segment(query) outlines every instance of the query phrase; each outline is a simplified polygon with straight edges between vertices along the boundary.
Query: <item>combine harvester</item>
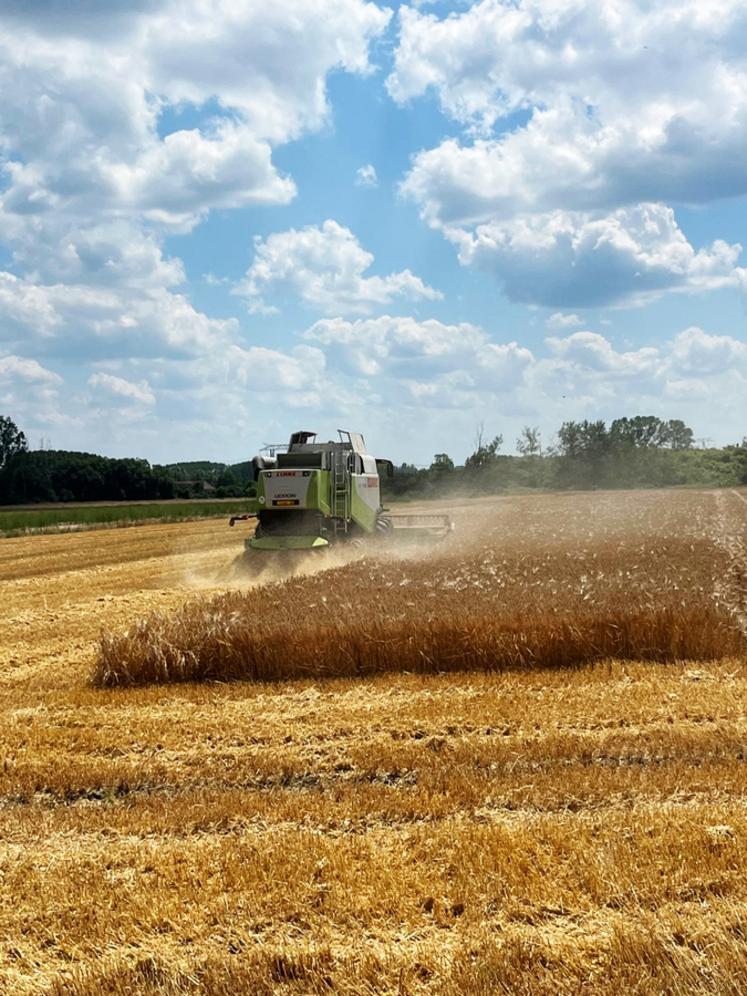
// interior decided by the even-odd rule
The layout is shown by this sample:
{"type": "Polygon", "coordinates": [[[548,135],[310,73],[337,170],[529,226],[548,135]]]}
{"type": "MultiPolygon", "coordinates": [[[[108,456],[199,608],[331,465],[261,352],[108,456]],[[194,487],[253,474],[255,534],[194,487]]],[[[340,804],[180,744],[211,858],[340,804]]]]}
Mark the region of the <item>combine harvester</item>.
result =
{"type": "Polygon", "coordinates": [[[342,543],[364,544],[367,539],[443,539],[453,530],[453,523],[447,514],[391,514],[381,506],[380,471],[393,475],[393,466],[390,460],[376,459],[366,453],[363,435],[338,429],[339,441],[317,442],[315,433],[300,431],[292,434],[287,448],[273,457],[255,456],[252,461],[256,492],[249,500],[249,513],[231,518],[231,527],[238,521],[257,519],[254,535],[245,540],[246,552],[320,551],[342,543]]]}

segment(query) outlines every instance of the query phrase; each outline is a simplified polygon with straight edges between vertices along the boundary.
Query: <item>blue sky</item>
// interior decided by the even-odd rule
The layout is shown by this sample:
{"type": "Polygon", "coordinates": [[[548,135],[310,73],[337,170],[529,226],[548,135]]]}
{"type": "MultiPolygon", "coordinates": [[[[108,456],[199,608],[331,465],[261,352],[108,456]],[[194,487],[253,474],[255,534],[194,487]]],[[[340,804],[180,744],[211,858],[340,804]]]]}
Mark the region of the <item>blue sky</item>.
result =
{"type": "Polygon", "coordinates": [[[271,8],[252,0],[113,0],[104,8],[93,0],[0,4],[0,410],[20,423],[32,443],[167,460],[239,460],[297,428],[361,430],[377,454],[424,464],[439,450],[464,459],[479,428],[505,436],[508,452],[523,425],[539,426],[547,443],[562,420],[652,413],[686,419],[700,439],[731,443],[747,433],[746,255],[741,247],[747,212],[747,12],[740,2],[525,0],[399,5],[346,0],[285,0],[271,8]]]}

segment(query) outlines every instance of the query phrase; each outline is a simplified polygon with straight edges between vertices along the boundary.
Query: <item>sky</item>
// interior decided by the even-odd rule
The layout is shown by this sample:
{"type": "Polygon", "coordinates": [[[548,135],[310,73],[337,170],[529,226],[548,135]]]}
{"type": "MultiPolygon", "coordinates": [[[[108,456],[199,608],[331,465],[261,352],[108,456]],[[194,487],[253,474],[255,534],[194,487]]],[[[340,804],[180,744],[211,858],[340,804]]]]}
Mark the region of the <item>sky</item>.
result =
{"type": "Polygon", "coordinates": [[[742,0],[506,0],[389,4],[347,0],[0,0],[0,409],[26,432],[30,444],[171,462],[196,459],[236,462],[301,428],[331,439],[339,427],[362,432],[375,455],[426,466],[437,451],[462,461],[478,436],[503,435],[507,453],[524,425],[539,426],[546,444],[563,421],[649,414],[686,420],[702,445],[736,442],[747,434],[747,203],[747,7],[742,0]]]}

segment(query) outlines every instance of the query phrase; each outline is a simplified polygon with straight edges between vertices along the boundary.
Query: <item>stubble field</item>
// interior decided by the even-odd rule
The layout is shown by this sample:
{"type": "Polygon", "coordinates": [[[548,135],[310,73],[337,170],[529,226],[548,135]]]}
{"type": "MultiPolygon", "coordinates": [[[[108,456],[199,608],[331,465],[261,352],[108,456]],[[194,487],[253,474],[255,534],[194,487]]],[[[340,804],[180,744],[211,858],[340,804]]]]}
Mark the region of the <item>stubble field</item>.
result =
{"type": "Polygon", "coordinates": [[[376,556],[271,584],[250,583],[234,569],[243,536],[220,521],[0,540],[0,991],[11,993],[408,993],[747,992],[747,650],[747,492],[615,493],[476,500],[453,508],[456,534],[433,552],[376,556]]]}

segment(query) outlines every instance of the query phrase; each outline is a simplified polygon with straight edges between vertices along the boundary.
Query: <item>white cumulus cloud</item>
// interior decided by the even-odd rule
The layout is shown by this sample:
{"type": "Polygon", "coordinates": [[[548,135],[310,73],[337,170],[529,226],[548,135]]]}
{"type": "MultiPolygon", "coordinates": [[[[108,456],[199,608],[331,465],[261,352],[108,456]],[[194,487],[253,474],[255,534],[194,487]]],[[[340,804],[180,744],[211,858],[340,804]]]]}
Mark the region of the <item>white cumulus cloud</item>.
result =
{"type": "Polygon", "coordinates": [[[546,337],[543,349],[531,350],[514,341],[497,342],[481,327],[470,323],[451,324],[388,314],[375,318],[319,320],[305,332],[304,339],[324,352],[327,376],[358,386],[359,396],[374,395],[404,418],[413,418],[411,429],[422,425],[418,411],[425,408],[435,419],[439,410],[452,412],[464,443],[482,421],[514,434],[525,424],[541,424],[547,434],[567,418],[603,418],[610,420],[625,415],[651,412],[667,418],[682,418],[711,432],[720,424],[735,425],[735,438],[740,435],[739,420],[747,417],[747,344],[738,338],[690,327],[662,344],[622,348],[610,338],[595,331],[582,330],[546,337]]]}
{"type": "Polygon", "coordinates": [[[368,164],[359,168],[356,172],[356,185],[363,187],[376,187],[378,184],[378,178],[375,167],[371,164],[368,164]]]}
{"type": "Polygon", "coordinates": [[[385,306],[395,298],[436,300],[442,297],[439,291],[427,285],[408,269],[384,276],[364,275],[374,262],[374,255],[364,249],[350,230],[331,219],[318,226],[308,226],[299,230],[292,229],[255,240],[255,258],[243,281],[234,290],[246,298],[252,311],[264,311],[274,307],[267,301],[274,297],[291,294],[309,307],[327,314],[365,314],[377,307],[385,306]]]}
{"type": "Polygon", "coordinates": [[[631,376],[636,377],[659,370],[661,366],[661,355],[656,347],[645,347],[632,351],[617,351],[609,340],[600,334],[588,331],[578,331],[565,338],[549,337],[546,342],[552,354],[563,361],[574,365],[587,371],[594,371],[607,376],[631,376]]]}
{"type": "Polygon", "coordinates": [[[689,327],[674,338],[672,345],[670,363],[673,370],[683,375],[693,376],[697,378],[732,371],[739,371],[747,375],[747,343],[729,336],[709,334],[697,327],[689,327]]]}
{"type": "Polygon", "coordinates": [[[62,378],[56,373],[44,367],[33,359],[12,355],[0,356],[0,377],[7,381],[12,379],[33,384],[62,384],[62,378]]]}
{"type": "Polygon", "coordinates": [[[1,146],[8,154],[2,212],[15,217],[52,211],[76,216],[117,212],[184,228],[194,224],[211,208],[287,202],[296,191],[291,179],[280,176],[271,161],[272,147],[321,126],[327,118],[326,77],[333,69],[369,73],[368,44],[385,29],[390,13],[362,0],[295,0],[268,7],[247,0],[229,5],[190,0],[176,5],[165,0],[117,11],[120,32],[102,33],[100,20],[56,12],[51,18],[30,3],[27,18],[5,8],[0,13],[1,146]],[[217,107],[203,129],[174,129],[162,136],[158,131],[159,116],[169,109],[202,108],[210,101],[217,107]]]}
{"type": "Polygon", "coordinates": [[[747,344],[733,336],[715,335],[697,327],[692,327],[677,334],[672,340],[656,346],[645,346],[635,349],[620,349],[608,338],[592,331],[578,331],[564,337],[551,336],[546,339],[548,355],[538,359],[529,377],[538,395],[540,410],[558,412],[557,417],[613,417],[649,410],[666,417],[677,417],[712,428],[721,421],[721,435],[725,418],[729,425],[747,417],[747,344]]]}
{"type": "Polygon", "coordinates": [[[514,342],[494,344],[480,327],[467,323],[451,325],[434,320],[419,321],[410,317],[385,315],[380,317],[348,321],[341,318],[320,320],[305,333],[305,338],[324,347],[332,363],[350,375],[373,379],[382,393],[394,403],[417,403],[435,407],[474,406],[482,395],[515,394],[534,360],[531,351],[514,342]]]}
{"type": "Polygon", "coordinates": [[[546,319],[545,324],[549,329],[557,330],[577,327],[582,324],[581,319],[575,313],[569,314],[565,314],[561,312],[555,312],[546,319]]]}
{"type": "Polygon", "coordinates": [[[239,338],[237,321],[212,319],[195,308],[187,297],[183,264],[163,249],[168,234],[190,232],[211,210],[286,204],[297,194],[294,180],[277,169],[272,156],[277,146],[323,126],[328,119],[327,78],[332,71],[369,74],[369,47],[387,26],[391,12],[365,0],[292,0],[269,7],[250,0],[212,4],[200,0],[109,3],[55,3],[3,4],[0,12],[0,244],[12,261],[0,275],[0,339],[16,352],[38,352],[43,339],[45,354],[86,362],[138,357],[187,359],[225,349],[239,338]]]}
{"type": "Polygon", "coordinates": [[[548,214],[520,216],[508,222],[481,224],[472,232],[455,236],[460,248],[460,261],[494,273],[511,300],[555,307],[575,307],[624,303],[641,304],[665,291],[700,291],[728,286],[739,288],[747,285],[747,270],[737,265],[742,246],[718,241],[696,252],[677,225],[672,209],[660,204],[647,204],[618,210],[603,217],[558,211],[548,214]]]}
{"type": "Polygon", "coordinates": [[[150,406],[154,404],[156,399],[151,387],[146,380],[135,383],[114,375],[104,372],[96,372],[88,378],[88,385],[93,388],[98,388],[128,402],[150,406]]]}
{"type": "MultiPolygon", "coordinates": [[[[703,5],[699,0],[668,0],[654,5],[637,0],[620,0],[614,4],[548,0],[482,0],[464,11],[441,17],[404,7],[400,12],[401,33],[388,89],[400,103],[434,92],[444,112],[464,127],[465,135],[418,153],[401,188],[418,205],[424,220],[457,241],[471,237],[491,251],[495,271],[509,290],[535,242],[539,256],[534,272],[560,288],[556,303],[563,307],[563,287],[579,284],[573,295],[578,306],[626,300],[641,302],[639,275],[651,280],[651,296],[682,287],[683,280],[660,280],[647,258],[642,268],[621,267],[618,252],[598,253],[592,257],[606,295],[588,280],[588,299],[571,269],[579,267],[575,244],[589,236],[589,226],[620,218],[620,214],[680,203],[703,203],[747,192],[747,176],[741,166],[747,155],[747,8],[738,0],[703,5]],[[562,216],[571,250],[548,253],[542,230],[562,216]]],[[[738,286],[745,282],[734,266],[740,248],[717,245],[708,250],[688,247],[694,256],[717,256],[712,265],[738,286]]],[[[689,286],[711,287],[723,284],[696,276],[689,286]]],[[[516,298],[535,301],[533,287],[526,287],[516,298]]],[[[478,262],[478,254],[462,253],[463,263],[478,262]]],[[[535,292],[541,296],[544,280],[539,280],[535,292]]]]}
{"type": "Polygon", "coordinates": [[[70,424],[74,418],[61,413],[60,394],[64,380],[59,374],[29,357],[11,354],[0,355],[0,412],[9,415],[25,430],[36,432],[54,425],[70,424]]]}

